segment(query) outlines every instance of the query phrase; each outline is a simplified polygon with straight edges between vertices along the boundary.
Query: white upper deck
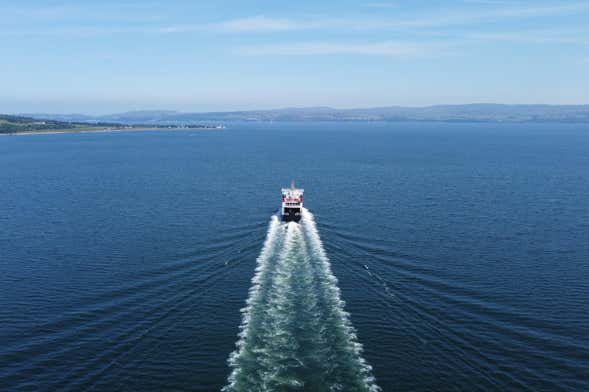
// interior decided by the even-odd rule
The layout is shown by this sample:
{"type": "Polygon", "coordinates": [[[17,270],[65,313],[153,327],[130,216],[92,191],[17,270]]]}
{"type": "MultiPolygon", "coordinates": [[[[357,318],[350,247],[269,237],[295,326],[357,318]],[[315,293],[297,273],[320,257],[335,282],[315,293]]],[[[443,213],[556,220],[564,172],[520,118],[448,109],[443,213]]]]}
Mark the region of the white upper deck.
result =
{"type": "Polygon", "coordinates": [[[301,198],[304,192],[304,189],[300,189],[282,188],[282,192],[283,198],[301,198]]]}
{"type": "Polygon", "coordinates": [[[282,207],[302,207],[303,201],[303,197],[304,189],[296,188],[293,181],[290,188],[282,188],[282,207]]]}

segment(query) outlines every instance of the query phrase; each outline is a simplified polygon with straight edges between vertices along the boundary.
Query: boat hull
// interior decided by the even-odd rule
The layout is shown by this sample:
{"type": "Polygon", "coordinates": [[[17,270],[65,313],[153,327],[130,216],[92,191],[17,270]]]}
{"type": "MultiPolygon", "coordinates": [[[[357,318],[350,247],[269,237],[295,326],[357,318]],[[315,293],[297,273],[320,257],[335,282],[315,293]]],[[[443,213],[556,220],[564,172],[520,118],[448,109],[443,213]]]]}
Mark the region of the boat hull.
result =
{"type": "Polygon", "coordinates": [[[302,213],[301,215],[301,210],[297,208],[285,208],[282,214],[282,221],[287,222],[299,222],[301,219],[302,213]]]}

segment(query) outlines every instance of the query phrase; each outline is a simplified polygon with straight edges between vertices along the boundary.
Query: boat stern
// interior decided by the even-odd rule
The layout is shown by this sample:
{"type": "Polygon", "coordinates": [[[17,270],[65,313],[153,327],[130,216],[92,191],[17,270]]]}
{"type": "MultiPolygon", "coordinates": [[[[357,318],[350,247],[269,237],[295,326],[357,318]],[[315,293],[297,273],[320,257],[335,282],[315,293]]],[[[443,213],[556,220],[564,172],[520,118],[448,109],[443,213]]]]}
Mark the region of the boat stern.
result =
{"type": "Polygon", "coordinates": [[[303,201],[303,197],[304,189],[297,189],[295,186],[293,181],[290,188],[282,188],[282,200],[281,213],[282,221],[289,222],[293,221],[298,223],[301,219],[302,215],[303,201]]]}

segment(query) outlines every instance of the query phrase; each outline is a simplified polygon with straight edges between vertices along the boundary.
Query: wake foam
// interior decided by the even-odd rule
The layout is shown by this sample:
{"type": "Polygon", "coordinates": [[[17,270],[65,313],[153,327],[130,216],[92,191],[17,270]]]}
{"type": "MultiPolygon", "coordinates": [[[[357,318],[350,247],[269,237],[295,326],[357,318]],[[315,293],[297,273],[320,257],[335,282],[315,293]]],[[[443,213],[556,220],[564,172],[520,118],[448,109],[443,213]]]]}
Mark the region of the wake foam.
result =
{"type": "Polygon", "coordinates": [[[232,370],[223,391],[279,391],[302,390],[325,391],[380,391],[372,375],[372,370],[362,357],[362,349],[344,306],[337,283],[319,236],[313,215],[304,208],[301,223],[281,223],[276,216],[272,217],[265,242],[257,261],[257,266],[243,314],[243,318],[235,351],[231,354],[228,362],[232,370]]]}

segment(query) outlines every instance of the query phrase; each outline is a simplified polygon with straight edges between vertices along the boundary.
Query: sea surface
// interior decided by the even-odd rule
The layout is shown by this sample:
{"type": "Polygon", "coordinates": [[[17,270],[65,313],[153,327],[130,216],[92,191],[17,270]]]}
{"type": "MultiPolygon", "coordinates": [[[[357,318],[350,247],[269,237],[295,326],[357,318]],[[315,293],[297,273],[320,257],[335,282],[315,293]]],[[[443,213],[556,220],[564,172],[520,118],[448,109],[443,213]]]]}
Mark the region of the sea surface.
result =
{"type": "Polygon", "coordinates": [[[589,124],[375,123],[328,123],[231,123],[226,129],[0,136],[0,391],[263,391],[589,391],[589,124]],[[305,190],[305,210],[302,222],[286,224],[277,219],[281,189],[293,179],[305,190]]]}

